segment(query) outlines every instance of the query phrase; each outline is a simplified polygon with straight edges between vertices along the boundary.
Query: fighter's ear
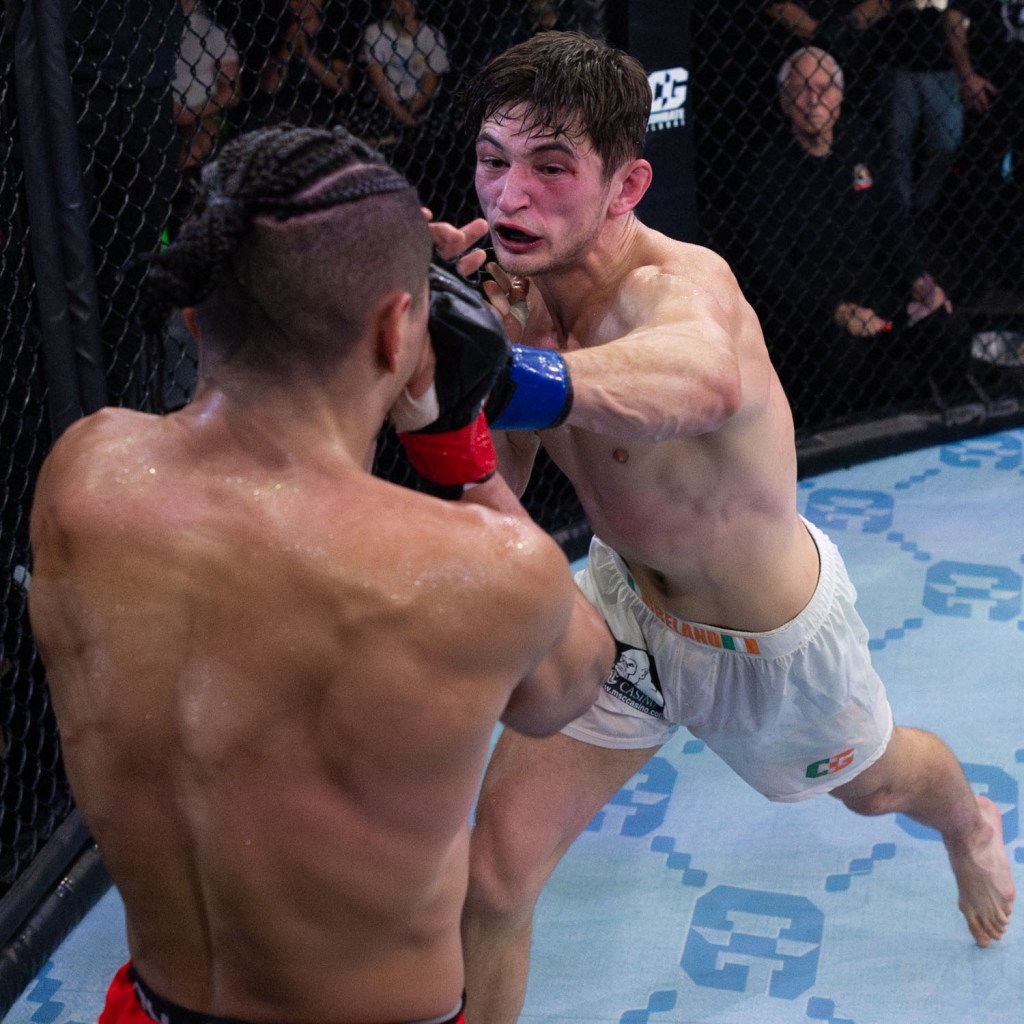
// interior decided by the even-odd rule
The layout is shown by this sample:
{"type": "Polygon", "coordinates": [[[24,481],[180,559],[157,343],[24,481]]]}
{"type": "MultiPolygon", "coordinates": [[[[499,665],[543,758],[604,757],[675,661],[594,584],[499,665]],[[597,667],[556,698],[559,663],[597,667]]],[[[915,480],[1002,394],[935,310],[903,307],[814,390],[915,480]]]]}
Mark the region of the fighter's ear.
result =
{"type": "Polygon", "coordinates": [[[408,330],[406,323],[407,315],[412,305],[411,293],[396,291],[390,293],[382,299],[372,318],[372,326],[377,355],[381,365],[390,373],[395,373],[400,364],[402,347],[405,342],[408,330]]]}
{"type": "Polygon", "coordinates": [[[615,173],[613,180],[616,184],[614,196],[609,208],[609,213],[614,216],[620,216],[633,210],[641,200],[651,184],[653,173],[650,163],[646,159],[638,158],[627,163],[615,173]]]}
{"type": "Polygon", "coordinates": [[[199,340],[199,332],[195,308],[193,307],[186,307],[181,310],[181,316],[188,330],[194,339],[199,340]]]}

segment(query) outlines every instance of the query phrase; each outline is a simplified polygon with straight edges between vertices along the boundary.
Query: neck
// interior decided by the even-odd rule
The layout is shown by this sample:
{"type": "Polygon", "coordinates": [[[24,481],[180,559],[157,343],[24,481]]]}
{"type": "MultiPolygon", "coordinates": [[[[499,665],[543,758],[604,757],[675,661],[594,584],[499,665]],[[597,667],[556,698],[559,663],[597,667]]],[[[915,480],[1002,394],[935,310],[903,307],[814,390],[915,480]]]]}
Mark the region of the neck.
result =
{"type": "Polygon", "coordinates": [[[586,252],[569,266],[531,277],[531,283],[536,285],[552,318],[559,341],[563,341],[571,334],[579,334],[578,325],[587,314],[603,309],[606,299],[615,293],[624,276],[637,265],[636,250],[648,229],[631,213],[621,219],[609,222],[602,233],[586,252]]]}
{"type": "Polygon", "coordinates": [[[364,389],[345,387],[334,374],[323,382],[279,383],[213,372],[202,376],[195,399],[183,410],[201,426],[228,434],[254,460],[271,463],[287,463],[296,457],[308,464],[319,464],[327,471],[345,466],[366,466],[390,403],[381,399],[381,388],[367,381],[364,389]]]}
{"type": "Polygon", "coordinates": [[[817,157],[827,156],[832,150],[834,139],[834,126],[813,134],[805,134],[794,129],[794,136],[802,149],[810,155],[817,157]]]}

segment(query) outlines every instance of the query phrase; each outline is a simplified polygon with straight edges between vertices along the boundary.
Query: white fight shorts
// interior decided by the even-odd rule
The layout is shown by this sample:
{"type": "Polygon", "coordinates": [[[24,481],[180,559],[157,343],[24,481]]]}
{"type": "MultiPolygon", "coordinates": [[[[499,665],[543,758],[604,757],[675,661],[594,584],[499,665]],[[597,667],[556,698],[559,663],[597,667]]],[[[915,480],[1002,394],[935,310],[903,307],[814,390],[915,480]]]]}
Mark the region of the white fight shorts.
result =
{"type": "Polygon", "coordinates": [[[588,563],[575,577],[584,594],[601,611],[616,641],[618,659],[594,706],[562,730],[564,734],[589,744],[612,748],[659,747],[682,725],[703,742],[751,786],[773,801],[799,801],[849,782],[884,753],[894,726],[885,688],[870,661],[867,630],[855,609],[856,594],[837,548],[825,534],[805,520],[820,555],[819,582],[809,603],[795,619],[768,633],[731,632],[683,620],[643,600],[623,559],[595,536],[591,544],[588,563]]]}

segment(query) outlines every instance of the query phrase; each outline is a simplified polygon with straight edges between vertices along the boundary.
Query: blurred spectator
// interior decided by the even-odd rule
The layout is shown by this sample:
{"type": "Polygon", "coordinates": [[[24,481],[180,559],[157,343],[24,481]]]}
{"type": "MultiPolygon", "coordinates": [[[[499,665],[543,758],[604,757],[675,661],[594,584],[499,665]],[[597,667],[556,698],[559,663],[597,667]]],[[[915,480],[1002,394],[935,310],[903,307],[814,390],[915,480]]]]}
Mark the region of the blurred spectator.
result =
{"type": "Polygon", "coordinates": [[[183,16],[179,0],[123,0],[119,3],[71,3],[65,35],[74,94],[85,191],[90,200],[90,231],[94,254],[102,332],[107,355],[106,373],[110,404],[139,407],[146,392],[149,353],[140,352],[133,314],[145,265],[138,259],[153,252],[171,218],[174,198],[181,181],[176,169],[177,146],[170,86],[181,41],[183,16]]]}
{"type": "Polygon", "coordinates": [[[1013,134],[999,133],[1014,142],[1018,153],[1024,145],[1024,16],[1024,0],[1004,0],[1000,3],[965,0],[968,19],[962,23],[962,52],[957,65],[963,81],[963,98],[968,110],[979,114],[989,112],[998,96],[1009,106],[1005,123],[1013,129],[1013,134]]]}
{"type": "Polygon", "coordinates": [[[363,34],[360,55],[368,85],[364,118],[359,130],[364,138],[381,145],[391,145],[425,122],[439,90],[441,77],[449,68],[448,47],[443,34],[420,18],[414,0],[380,0],[381,19],[367,26],[363,34]]]}
{"type": "Polygon", "coordinates": [[[288,0],[280,42],[270,52],[261,72],[258,92],[252,104],[253,123],[268,124],[284,121],[303,126],[324,128],[347,121],[350,110],[351,63],[335,51],[336,43],[324,30],[324,9],[320,0],[288,0]]]}
{"type": "Polygon", "coordinates": [[[750,220],[744,237],[752,258],[740,272],[750,276],[748,292],[764,325],[766,338],[792,403],[798,426],[840,418],[850,411],[932,398],[931,374],[947,379],[956,375],[956,366],[966,367],[970,344],[969,332],[941,288],[920,263],[912,233],[876,132],[853,113],[840,118],[845,83],[837,61],[818,47],[804,47],[787,59],[778,76],[780,106],[788,124],[751,165],[759,169],[744,203],[750,220]]]}
{"type": "Polygon", "coordinates": [[[855,108],[862,116],[876,119],[880,130],[884,121],[877,115],[887,91],[882,75],[874,26],[888,15],[892,0],[803,0],[796,2],[769,2],[765,8],[770,26],[768,45],[773,71],[777,69],[783,57],[801,44],[816,45],[833,55],[843,66],[846,72],[846,102],[849,109],[855,108]]]}
{"type": "Polygon", "coordinates": [[[500,17],[487,57],[480,63],[484,63],[518,43],[541,31],[560,31],[569,28],[560,12],[562,5],[561,0],[528,0],[525,4],[521,2],[515,5],[500,17]]]}
{"type": "Polygon", "coordinates": [[[895,179],[905,206],[916,215],[932,210],[948,177],[963,139],[963,106],[960,99],[960,82],[954,59],[955,35],[961,28],[964,17],[961,0],[895,0],[891,14],[882,31],[886,54],[892,70],[892,88],[889,131],[895,179]]]}
{"type": "Polygon", "coordinates": [[[240,99],[240,56],[230,35],[214,21],[199,0],[180,0],[185,20],[173,85],[174,117],[180,142],[178,165],[183,172],[194,174],[200,165],[212,155],[223,127],[226,112],[237,105],[240,99]]]}
{"type": "Polygon", "coordinates": [[[876,21],[888,14],[890,0],[850,0],[838,4],[830,0],[804,0],[800,3],[787,1],[773,2],[767,5],[768,16],[786,29],[794,39],[810,42],[829,43],[832,50],[841,53],[857,38],[856,33],[862,32],[876,21]]]}
{"type": "Polygon", "coordinates": [[[966,229],[984,240],[970,261],[974,273],[985,283],[997,283],[1023,293],[1024,267],[1022,252],[1024,245],[1024,0],[963,0],[967,17],[953,41],[957,49],[957,67],[962,83],[962,98],[968,112],[963,159],[965,174],[971,184],[961,208],[966,229]]]}

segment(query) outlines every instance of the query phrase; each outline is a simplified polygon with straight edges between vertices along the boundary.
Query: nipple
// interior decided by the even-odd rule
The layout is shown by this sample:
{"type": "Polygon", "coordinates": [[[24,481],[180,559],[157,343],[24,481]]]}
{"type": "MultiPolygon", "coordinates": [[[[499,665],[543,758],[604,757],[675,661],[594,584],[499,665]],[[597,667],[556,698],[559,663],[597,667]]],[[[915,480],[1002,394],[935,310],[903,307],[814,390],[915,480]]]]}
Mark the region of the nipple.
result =
{"type": "Polygon", "coordinates": [[[622,448],[615,448],[612,454],[615,461],[621,464],[626,463],[629,459],[629,455],[628,451],[622,448]]]}

